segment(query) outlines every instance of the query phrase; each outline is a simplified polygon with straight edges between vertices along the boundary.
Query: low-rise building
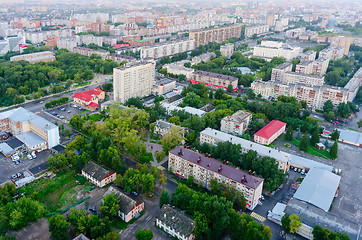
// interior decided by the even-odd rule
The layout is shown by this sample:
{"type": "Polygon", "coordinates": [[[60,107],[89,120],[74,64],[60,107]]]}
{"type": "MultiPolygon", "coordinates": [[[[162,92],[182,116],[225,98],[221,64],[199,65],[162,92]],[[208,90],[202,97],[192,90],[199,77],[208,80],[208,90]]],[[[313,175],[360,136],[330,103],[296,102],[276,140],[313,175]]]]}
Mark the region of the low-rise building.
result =
{"type": "Polygon", "coordinates": [[[96,50],[88,48],[82,47],[75,47],[73,50],[74,53],[76,53],[90,57],[93,54],[100,55],[103,60],[107,59],[110,54],[110,52],[102,49],[96,50]]]}
{"type": "Polygon", "coordinates": [[[242,135],[247,129],[252,119],[252,114],[245,111],[240,110],[230,116],[228,116],[224,117],[221,121],[221,131],[228,133],[230,133],[236,135],[242,135]]]}
{"type": "Polygon", "coordinates": [[[229,44],[221,45],[220,48],[221,55],[227,58],[230,58],[232,55],[234,51],[234,44],[230,43],[229,44]]]}
{"type": "Polygon", "coordinates": [[[253,52],[253,56],[263,58],[267,60],[271,60],[274,57],[283,57],[287,60],[290,60],[299,56],[301,52],[302,49],[299,47],[293,47],[288,45],[281,42],[269,41],[262,41],[260,45],[255,46],[253,52]]]}
{"type": "Polygon", "coordinates": [[[289,167],[292,155],[288,153],[272,148],[238,137],[216,130],[209,128],[207,128],[200,133],[200,145],[205,143],[215,145],[219,142],[225,142],[227,141],[233,144],[240,145],[242,153],[246,153],[251,150],[256,151],[259,157],[267,157],[274,158],[278,163],[278,168],[285,173],[289,170],[289,167]]]}
{"type": "Polygon", "coordinates": [[[44,51],[46,52],[40,52],[28,54],[18,55],[14,56],[10,58],[10,61],[20,61],[22,60],[27,61],[31,63],[44,62],[48,62],[55,61],[56,59],[53,53],[49,51],[44,51]]]}
{"type": "Polygon", "coordinates": [[[205,188],[210,189],[210,180],[214,179],[221,183],[234,187],[236,190],[241,192],[246,199],[246,205],[249,210],[253,210],[258,204],[261,197],[264,179],[253,175],[238,169],[212,158],[207,157],[202,154],[193,151],[182,147],[177,147],[169,151],[168,167],[178,176],[185,179],[192,175],[196,184],[202,184],[205,188]]]}
{"type": "Polygon", "coordinates": [[[159,80],[156,80],[152,88],[151,94],[152,92],[152,94],[160,96],[172,91],[175,87],[176,85],[176,81],[175,79],[163,78],[159,80]]]}
{"type": "Polygon", "coordinates": [[[100,102],[102,102],[105,98],[105,92],[98,88],[94,89],[82,92],[78,92],[74,94],[73,99],[74,103],[80,104],[81,105],[85,107],[97,108],[98,107],[100,102]]]}
{"type": "Polygon", "coordinates": [[[86,178],[93,184],[101,188],[108,184],[112,182],[116,179],[116,172],[112,172],[107,170],[101,166],[91,161],[90,160],[83,168],[81,174],[86,178]]]}
{"type": "Polygon", "coordinates": [[[237,90],[238,80],[238,78],[232,76],[226,75],[210,72],[208,72],[200,70],[196,70],[193,74],[193,78],[191,79],[191,83],[195,84],[196,83],[202,83],[208,86],[213,87],[219,88],[228,89],[228,86],[231,85],[233,90],[233,91],[237,90]]]}
{"type": "Polygon", "coordinates": [[[106,192],[103,196],[107,196],[111,194],[115,194],[113,195],[118,198],[118,204],[119,206],[118,215],[124,222],[128,222],[135,218],[139,217],[141,213],[144,209],[144,202],[142,201],[137,201],[128,196],[115,187],[111,186],[106,192]]]}
{"type": "Polygon", "coordinates": [[[160,228],[168,234],[177,239],[182,240],[192,240],[196,238],[193,233],[195,226],[194,221],[183,213],[173,208],[166,204],[160,209],[157,215],[155,223],[156,227],[160,228]]]}
{"type": "Polygon", "coordinates": [[[179,129],[180,133],[181,131],[183,136],[184,132],[184,128],[180,126],[173,124],[164,120],[157,120],[155,124],[155,127],[154,132],[161,137],[163,137],[171,128],[175,128],[179,129]]]}
{"type": "Polygon", "coordinates": [[[269,145],[270,144],[285,131],[286,125],[286,123],[277,120],[273,120],[265,126],[256,133],[254,135],[254,141],[261,144],[265,145],[269,145]]]}

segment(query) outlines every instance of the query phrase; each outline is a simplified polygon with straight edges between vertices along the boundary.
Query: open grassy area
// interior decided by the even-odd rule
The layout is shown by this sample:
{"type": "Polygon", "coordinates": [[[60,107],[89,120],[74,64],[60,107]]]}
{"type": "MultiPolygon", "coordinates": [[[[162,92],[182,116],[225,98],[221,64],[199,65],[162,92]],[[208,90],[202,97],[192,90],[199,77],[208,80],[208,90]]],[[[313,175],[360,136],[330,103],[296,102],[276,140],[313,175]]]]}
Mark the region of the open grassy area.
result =
{"type": "Polygon", "coordinates": [[[61,210],[77,202],[76,196],[79,192],[79,190],[83,189],[85,185],[90,185],[83,177],[76,175],[74,171],[72,170],[59,173],[55,177],[51,178],[41,178],[34,181],[26,185],[22,190],[26,192],[28,196],[39,201],[43,203],[49,212],[61,210]],[[77,187],[80,186],[81,188],[77,187]]]}
{"type": "MultiPolygon", "coordinates": [[[[309,144],[309,146],[306,152],[313,155],[327,159],[331,159],[329,152],[326,150],[322,150],[318,149],[315,147],[309,144]]],[[[292,139],[291,143],[296,146],[299,147],[300,143],[300,141],[296,139],[292,139]]]]}

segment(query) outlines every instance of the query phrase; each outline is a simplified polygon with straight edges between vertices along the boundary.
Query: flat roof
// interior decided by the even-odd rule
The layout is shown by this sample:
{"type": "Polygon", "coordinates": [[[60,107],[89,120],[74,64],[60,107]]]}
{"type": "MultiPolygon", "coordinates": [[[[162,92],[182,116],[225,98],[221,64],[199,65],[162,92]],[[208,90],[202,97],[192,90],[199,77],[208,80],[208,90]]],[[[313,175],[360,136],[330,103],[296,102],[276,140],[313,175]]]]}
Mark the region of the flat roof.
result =
{"type": "Polygon", "coordinates": [[[213,172],[217,173],[235,181],[241,183],[254,189],[256,189],[264,180],[263,178],[252,175],[246,172],[231,166],[223,163],[217,160],[212,158],[206,157],[204,155],[182,147],[178,146],[169,152],[180,157],[188,161],[198,165],[213,172]],[[181,152],[183,154],[178,154],[181,152]]]}
{"type": "Polygon", "coordinates": [[[340,133],[339,139],[341,140],[350,142],[355,143],[362,145],[362,133],[355,131],[351,130],[337,129],[340,133]]]}
{"type": "Polygon", "coordinates": [[[327,212],[329,209],[335,196],[336,192],[338,188],[341,177],[337,175],[326,170],[317,168],[314,168],[309,171],[301,184],[295,193],[294,198],[304,201],[322,209],[327,212]]]}
{"type": "Polygon", "coordinates": [[[200,70],[196,70],[195,72],[194,70],[194,74],[202,75],[207,76],[213,77],[215,78],[219,78],[225,80],[238,81],[238,78],[232,76],[220,74],[218,73],[209,72],[200,70]]]}
{"type": "Polygon", "coordinates": [[[217,142],[219,141],[224,142],[228,141],[232,143],[233,144],[238,144],[243,148],[247,150],[252,150],[257,152],[261,155],[263,156],[267,156],[283,162],[287,162],[290,160],[291,154],[272,148],[241,138],[237,137],[233,135],[229,134],[216,130],[209,128],[204,129],[200,134],[203,134],[214,138],[218,140],[217,142]]]}
{"type": "Polygon", "coordinates": [[[11,147],[6,143],[0,143],[0,152],[5,156],[9,154],[10,154],[14,153],[14,149],[11,147]]]}
{"type": "Polygon", "coordinates": [[[39,136],[35,133],[31,131],[27,131],[29,132],[22,133],[15,136],[17,138],[21,141],[26,145],[31,148],[35,147],[36,146],[41,144],[46,143],[46,140],[39,136]]]}
{"type": "Polygon", "coordinates": [[[12,139],[6,141],[6,142],[10,147],[14,149],[24,145],[25,144],[16,138],[12,138],[12,139]]]}

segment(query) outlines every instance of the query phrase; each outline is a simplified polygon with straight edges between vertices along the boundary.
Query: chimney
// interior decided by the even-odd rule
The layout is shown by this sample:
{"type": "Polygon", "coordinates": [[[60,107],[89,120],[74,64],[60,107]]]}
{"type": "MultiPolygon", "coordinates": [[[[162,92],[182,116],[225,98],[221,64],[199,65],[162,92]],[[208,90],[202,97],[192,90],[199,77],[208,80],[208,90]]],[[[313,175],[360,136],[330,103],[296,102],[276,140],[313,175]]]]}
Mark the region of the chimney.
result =
{"type": "Polygon", "coordinates": [[[206,166],[210,168],[211,165],[209,164],[206,166]]]}

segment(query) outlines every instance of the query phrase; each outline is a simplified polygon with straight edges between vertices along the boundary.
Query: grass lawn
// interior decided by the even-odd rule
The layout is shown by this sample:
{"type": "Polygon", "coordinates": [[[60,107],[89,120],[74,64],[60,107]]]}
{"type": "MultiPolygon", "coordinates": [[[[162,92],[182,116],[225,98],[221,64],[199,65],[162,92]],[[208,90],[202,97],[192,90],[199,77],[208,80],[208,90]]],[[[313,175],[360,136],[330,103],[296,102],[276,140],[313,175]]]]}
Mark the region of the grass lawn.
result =
{"type": "MultiPolygon", "coordinates": [[[[327,159],[331,159],[329,152],[326,150],[320,150],[313,146],[312,147],[309,143],[309,146],[306,152],[313,155],[321,157],[327,159]]],[[[300,143],[300,141],[296,139],[292,139],[291,143],[296,146],[299,147],[300,143]]]]}
{"type": "Polygon", "coordinates": [[[61,173],[59,173],[51,179],[47,178],[41,178],[34,181],[26,185],[22,190],[26,192],[28,196],[43,203],[49,212],[63,210],[66,207],[71,205],[76,202],[75,195],[79,192],[75,188],[78,186],[82,186],[87,182],[83,177],[77,176],[73,170],[72,170],[61,173]]]}
{"type": "Polygon", "coordinates": [[[84,82],[80,84],[76,84],[75,87],[85,86],[90,84],[92,82],[90,81],[86,81],[88,82],[84,82]]]}
{"type": "Polygon", "coordinates": [[[126,222],[124,221],[119,218],[114,219],[116,220],[111,221],[111,226],[116,229],[118,230],[122,230],[126,228],[127,228],[128,225],[132,224],[139,218],[143,215],[144,215],[144,211],[143,210],[140,214],[140,216],[131,220],[132,221],[126,222]]]}
{"type": "Polygon", "coordinates": [[[359,130],[351,128],[347,128],[350,130],[360,132],[359,130]]]}

